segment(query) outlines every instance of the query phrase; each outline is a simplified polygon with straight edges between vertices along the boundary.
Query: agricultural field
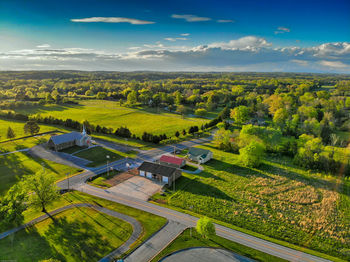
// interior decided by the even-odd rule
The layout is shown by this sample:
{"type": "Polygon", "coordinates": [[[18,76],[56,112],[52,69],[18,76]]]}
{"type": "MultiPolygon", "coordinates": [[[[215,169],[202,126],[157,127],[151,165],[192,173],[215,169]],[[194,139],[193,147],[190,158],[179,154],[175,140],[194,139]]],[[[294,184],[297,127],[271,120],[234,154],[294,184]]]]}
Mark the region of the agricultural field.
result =
{"type": "Polygon", "coordinates": [[[96,211],[90,208],[76,208],[65,211],[54,216],[53,219],[47,219],[25,230],[20,231],[13,236],[0,240],[0,260],[7,260],[30,261],[37,261],[47,259],[57,259],[61,261],[96,261],[103,257],[124,243],[130,236],[132,232],[132,226],[128,223],[124,221],[96,211]]]}
{"type": "Polygon", "coordinates": [[[33,174],[44,169],[47,173],[48,172],[54,176],[56,180],[60,179],[67,173],[73,174],[78,172],[79,170],[75,168],[55,163],[51,161],[43,159],[38,158],[34,158],[30,156],[25,152],[16,153],[0,156],[0,196],[4,194],[8,189],[20,180],[22,176],[27,175],[33,174]]]}
{"type": "Polygon", "coordinates": [[[122,126],[127,126],[131,132],[139,136],[143,134],[144,131],[154,134],[165,134],[173,136],[176,131],[180,131],[195,125],[200,126],[208,121],[206,119],[191,117],[182,118],[181,115],[170,113],[161,109],[149,108],[129,108],[121,106],[117,102],[96,100],[89,100],[87,101],[79,101],[80,105],[48,105],[37,107],[30,107],[26,109],[22,109],[16,110],[16,112],[26,114],[39,114],[42,116],[52,116],[56,118],[64,119],[68,118],[82,122],[86,120],[95,125],[99,125],[115,129],[122,126]]]}
{"type": "Polygon", "coordinates": [[[204,165],[205,169],[202,173],[195,175],[184,174],[176,184],[177,189],[175,193],[169,190],[166,196],[155,195],[154,200],[164,203],[172,207],[186,210],[203,215],[246,229],[328,254],[349,260],[350,242],[349,236],[350,228],[349,218],[350,195],[350,181],[342,178],[323,174],[309,172],[292,165],[290,159],[286,157],[268,157],[260,168],[248,168],[241,165],[236,154],[220,151],[209,145],[205,148],[213,151],[214,159],[204,165]]]}

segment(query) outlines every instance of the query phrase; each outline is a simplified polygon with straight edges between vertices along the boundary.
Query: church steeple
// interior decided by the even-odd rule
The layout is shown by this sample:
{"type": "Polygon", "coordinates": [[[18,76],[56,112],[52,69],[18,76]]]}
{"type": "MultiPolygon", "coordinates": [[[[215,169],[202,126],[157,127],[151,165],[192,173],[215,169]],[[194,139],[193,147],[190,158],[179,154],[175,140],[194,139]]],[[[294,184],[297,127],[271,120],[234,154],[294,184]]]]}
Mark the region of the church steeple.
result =
{"type": "Polygon", "coordinates": [[[82,135],[86,136],[85,135],[87,134],[85,129],[85,125],[83,125],[83,128],[82,135]]]}

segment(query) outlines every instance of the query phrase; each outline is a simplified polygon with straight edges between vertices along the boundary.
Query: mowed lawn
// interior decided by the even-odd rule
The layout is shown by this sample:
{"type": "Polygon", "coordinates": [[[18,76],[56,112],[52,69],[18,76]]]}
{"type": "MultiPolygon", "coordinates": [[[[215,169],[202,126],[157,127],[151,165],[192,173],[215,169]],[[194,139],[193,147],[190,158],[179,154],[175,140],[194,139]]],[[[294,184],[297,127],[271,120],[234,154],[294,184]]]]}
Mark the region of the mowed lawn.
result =
{"type": "Polygon", "coordinates": [[[57,180],[65,176],[66,173],[74,174],[74,173],[78,172],[78,169],[71,167],[63,165],[47,160],[38,158],[34,158],[23,152],[16,153],[0,156],[0,197],[12,186],[20,180],[22,176],[27,175],[33,174],[44,169],[46,173],[47,172],[53,175],[55,178],[57,180]]]}
{"type": "Polygon", "coordinates": [[[75,208],[70,210],[65,211],[54,216],[54,221],[51,219],[47,219],[25,230],[20,231],[13,236],[0,240],[0,260],[35,261],[53,258],[63,261],[97,261],[125,242],[130,236],[132,232],[132,227],[129,223],[114,217],[96,211],[90,208],[75,208]]]}
{"type": "MultiPolygon", "coordinates": [[[[104,256],[122,244],[130,235],[132,231],[131,226],[123,221],[88,208],[74,208],[66,211],[54,216],[55,224],[49,219],[37,224],[29,230],[23,230],[0,241],[0,260],[35,261],[39,261],[44,259],[55,258],[61,261],[97,261],[104,256]]],[[[140,237],[130,248],[135,248],[157,231],[166,223],[166,219],[146,212],[79,192],[72,192],[63,194],[59,199],[47,206],[48,212],[64,206],[76,203],[89,203],[101,206],[111,210],[125,214],[134,218],[142,224],[143,231],[140,237]]],[[[23,223],[26,223],[43,214],[39,209],[28,208],[23,214],[24,218],[23,223]]],[[[1,232],[11,229],[12,226],[4,227],[4,224],[0,229],[1,232]]]]}
{"type": "Polygon", "coordinates": [[[208,121],[205,119],[189,117],[183,118],[180,115],[167,112],[162,110],[138,108],[133,108],[121,107],[118,102],[111,101],[91,100],[86,101],[79,101],[80,105],[48,105],[37,107],[31,107],[27,109],[16,109],[17,112],[27,114],[39,114],[42,116],[46,116],[50,115],[57,118],[64,119],[70,118],[82,122],[87,119],[90,123],[115,129],[122,126],[127,126],[132,132],[139,136],[143,134],[144,131],[155,134],[161,134],[165,133],[170,136],[174,136],[175,132],[183,129],[187,129],[191,126],[195,125],[200,126],[208,121]]]}
{"type": "Polygon", "coordinates": [[[153,198],[166,201],[168,205],[187,210],[203,215],[272,237],[345,259],[350,259],[350,240],[349,236],[350,228],[350,181],[343,178],[309,173],[292,165],[290,159],[281,157],[269,158],[259,169],[246,168],[241,165],[236,154],[223,152],[209,146],[204,148],[212,150],[215,158],[204,165],[205,171],[197,175],[184,174],[176,183],[177,190],[174,194],[170,191],[165,197],[157,195],[153,198]]]}
{"type": "Polygon", "coordinates": [[[89,166],[95,167],[100,165],[104,165],[108,162],[110,163],[128,156],[132,156],[132,154],[123,153],[121,152],[105,148],[100,146],[97,146],[92,148],[84,150],[73,155],[80,157],[91,161],[93,162],[88,165],[89,166]],[[106,157],[108,156],[109,158],[106,157]]]}

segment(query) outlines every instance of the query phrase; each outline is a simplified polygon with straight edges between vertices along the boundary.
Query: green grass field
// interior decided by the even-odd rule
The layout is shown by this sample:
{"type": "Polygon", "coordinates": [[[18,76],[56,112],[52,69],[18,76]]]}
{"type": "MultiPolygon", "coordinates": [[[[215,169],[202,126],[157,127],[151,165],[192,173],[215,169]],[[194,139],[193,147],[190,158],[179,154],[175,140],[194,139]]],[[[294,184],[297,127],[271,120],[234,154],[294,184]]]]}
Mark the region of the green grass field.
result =
{"type": "Polygon", "coordinates": [[[53,258],[62,261],[97,261],[124,243],[130,236],[132,232],[132,226],[128,223],[122,220],[112,217],[89,208],[76,208],[65,211],[54,216],[54,221],[51,219],[47,219],[29,228],[4,239],[0,240],[0,260],[36,261],[53,258]]]}
{"type": "Polygon", "coordinates": [[[211,236],[209,240],[200,236],[194,228],[192,229],[187,229],[181,234],[152,260],[152,262],[156,262],[167,255],[179,250],[194,247],[210,247],[226,249],[238,254],[254,259],[258,261],[270,262],[274,262],[287,261],[273,256],[251,248],[242,245],[228,240],[224,238],[217,236],[211,236]]]}
{"type": "Polygon", "coordinates": [[[49,105],[33,108],[33,107],[17,110],[17,112],[27,114],[39,114],[43,116],[47,116],[50,115],[57,118],[65,119],[69,118],[80,121],[88,120],[92,124],[104,126],[116,129],[121,126],[127,126],[132,132],[139,136],[141,136],[144,131],[156,134],[165,134],[173,136],[176,131],[180,131],[185,128],[187,129],[191,126],[197,125],[200,126],[208,121],[205,119],[188,117],[183,119],[180,115],[170,113],[162,110],[158,110],[151,108],[134,108],[120,107],[118,102],[94,100],[88,100],[86,101],[79,101],[80,105],[49,105]]]}
{"type": "Polygon", "coordinates": [[[56,180],[57,180],[65,176],[65,174],[69,172],[71,174],[78,172],[78,169],[63,165],[55,163],[51,161],[38,158],[34,158],[28,155],[24,152],[20,152],[7,155],[0,156],[0,197],[13,185],[20,180],[22,176],[36,173],[44,168],[46,172],[53,174],[56,180]]]}
{"type": "Polygon", "coordinates": [[[220,151],[210,146],[204,148],[212,150],[215,158],[204,165],[205,171],[197,175],[184,174],[176,183],[177,190],[174,194],[170,189],[166,196],[155,195],[154,200],[160,199],[161,203],[165,202],[170,206],[190,211],[198,214],[205,215],[224,222],[268,236],[345,259],[349,259],[350,239],[349,240],[350,224],[349,214],[350,196],[349,183],[338,177],[310,173],[292,165],[290,159],[281,157],[267,159],[259,169],[246,168],[241,165],[237,155],[220,151]]]}
{"type": "Polygon", "coordinates": [[[112,162],[128,156],[133,156],[133,151],[129,154],[109,149],[102,147],[98,146],[76,153],[75,156],[83,158],[92,161],[88,166],[95,167],[101,165],[105,165],[107,162],[107,156],[109,156],[108,160],[110,164],[112,162]]]}
{"type": "MultiPolygon", "coordinates": [[[[89,203],[107,208],[130,216],[139,221],[142,225],[143,231],[139,239],[131,246],[131,250],[136,248],[140,244],[161,228],[166,223],[166,219],[149,213],[120,204],[85,194],[76,191],[61,195],[63,196],[46,207],[49,212],[58,208],[75,203],[89,203]]],[[[11,243],[10,247],[22,253],[14,254],[22,258],[28,250],[22,249],[21,245],[25,248],[27,243],[32,244],[33,248],[36,244],[34,242],[44,243],[43,249],[48,246],[47,244],[50,239],[46,239],[46,235],[42,236],[37,228],[31,235],[26,231],[21,231],[15,235],[15,242],[10,241],[11,243]]],[[[125,238],[120,236],[114,223],[110,225],[104,218],[97,214],[95,218],[95,223],[100,226],[104,228],[97,227],[96,232],[102,237],[97,237],[101,243],[107,243],[103,241],[116,241],[118,239],[110,240],[108,236],[114,234],[104,230],[111,230],[117,234],[117,238],[125,238]]],[[[90,225],[86,224],[83,227],[72,225],[61,230],[59,226],[57,232],[52,234],[61,234],[67,231],[68,235],[79,235],[81,229],[89,230],[90,225]]],[[[26,223],[43,214],[39,209],[28,208],[23,214],[24,218],[23,223],[26,223]]],[[[0,240],[0,254],[7,254],[6,252],[2,253],[2,248],[8,250],[10,237],[0,240]]],[[[54,247],[61,250],[64,248],[73,249],[77,243],[72,242],[71,245],[66,242],[58,243],[59,248],[54,247]]],[[[40,252],[37,253],[37,258],[28,260],[24,259],[23,261],[37,261],[42,258],[40,252]]],[[[105,247],[100,247],[100,243],[97,243],[96,250],[93,252],[102,252],[105,247]]],[[[0,228],[0,232],[3,232],[12,228],[12,226],[3,226],[0,228]]],[[[89,218],[83,217],[78,212],[79,221],[89,221],[89,218]]],[[[92,248],[92,244],[96,242],[94,237],[89,243],[91,249],[92,248]]],[[[77,259],[74,261],[89,261],[91,260],[77,259]]],[[[74,216],[74,211],[72,215],[68,215],[67,217],[74,216]]],[[[97,261],[96,256],[93,261],[97,261]]],[[[52,251],[52,248],[47,247],[52,251]]],[[[85,238],[89,239],[86,235],[85,238]]],[[[22,261],[20,258],[18,261],[22,261]]]]}

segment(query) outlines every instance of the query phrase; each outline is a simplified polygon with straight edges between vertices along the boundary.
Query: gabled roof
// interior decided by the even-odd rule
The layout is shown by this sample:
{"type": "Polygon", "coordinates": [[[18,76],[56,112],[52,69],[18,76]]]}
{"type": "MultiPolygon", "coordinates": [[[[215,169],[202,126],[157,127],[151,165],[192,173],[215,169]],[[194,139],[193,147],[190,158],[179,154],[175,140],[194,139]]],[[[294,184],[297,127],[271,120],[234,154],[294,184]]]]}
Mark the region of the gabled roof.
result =
{"type": "Polygon", "coordinates": [[[60,135],[56,135],[51,137],[50,140],[56,145],[57,145],[68,142],[78,140],[79,140],[84,136],[81,133],[74,131],[73,132],[60,135]]]}
{"type": "Polygon", "coordinates": [[[166,155],[162,155],[160,159],[158,159],[162,162],[165,162],[171,164],[179,165],[179,166],[183,164],[184,159],[178,157],[166,155]]]}
{"type": "Polygon", "coordinates": [[[138,168],[138,170],[149,172],[153,174],[160,174],[158,175],[169,177],[173,175],[175,171],[179,170],[178,169],[173,167],[163,165],[155,163],[144,161],[138,168]]]}
{"type": "Polygon", "coordinates": [[[196,157],[204,155],[205,156],[211,151],[209,150],[199,148],[191,147],[190,146],[188,154],[189,153],[191,155],[196,157]]]}

